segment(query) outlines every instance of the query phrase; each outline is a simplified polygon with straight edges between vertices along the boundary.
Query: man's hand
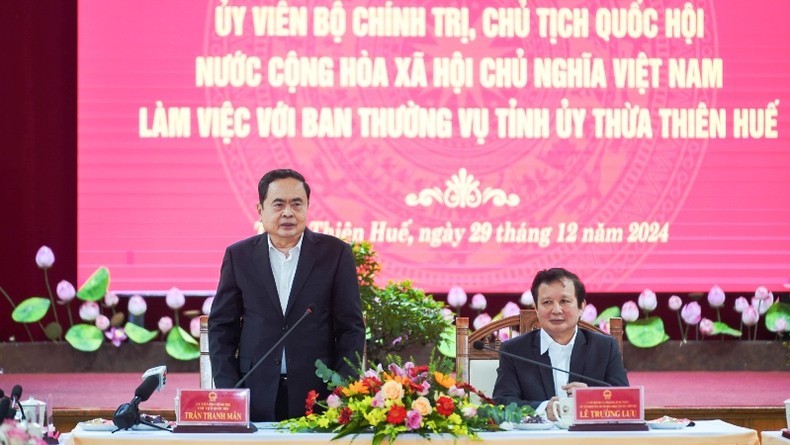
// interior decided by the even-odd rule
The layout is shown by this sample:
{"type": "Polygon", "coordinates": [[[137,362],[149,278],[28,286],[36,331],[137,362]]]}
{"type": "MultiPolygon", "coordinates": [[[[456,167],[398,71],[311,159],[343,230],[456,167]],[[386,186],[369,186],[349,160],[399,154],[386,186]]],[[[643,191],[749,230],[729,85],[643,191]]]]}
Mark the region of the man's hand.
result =
{"type": "Polygon", "coordinates": [[[585,388],[589,386],[585,383],[579,382],[572,382],[570,383],[562,386],[561,389],[565,391],[568,396],[572,396],[572,388],[585,388]]]}
{"type": "Polygon", "coordinates": [[[554,414],[554,412],[553,405],[558,402],[559,398],[555,396],[551,398],[546,406],[546,416],[548,420],[553,421],[557,421],[557,419],[554,414]]]}

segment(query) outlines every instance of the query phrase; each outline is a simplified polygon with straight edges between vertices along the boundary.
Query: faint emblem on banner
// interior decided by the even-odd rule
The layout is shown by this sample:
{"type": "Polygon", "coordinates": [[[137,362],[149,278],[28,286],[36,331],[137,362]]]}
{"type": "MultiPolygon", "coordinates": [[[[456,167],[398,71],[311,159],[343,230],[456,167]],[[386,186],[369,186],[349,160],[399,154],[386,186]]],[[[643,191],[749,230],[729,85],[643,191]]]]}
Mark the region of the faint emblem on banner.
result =
{"type": "Polygon", "coordinates": [[[414,207],[420,205],[424,207],[429,207],[434,203],[441,204],[449,208],[476,208],[489,202],[496,207],[501,207],[505,206],[514,207],[520,203],[520,197],[513,193],[508,194],[505,190],[488,187],[480,191],[480,182],[464,168],[460,168],[457,174],[453,174],[449,180],[445,181],[446,187],[443,191],[438,187],[425,188],[417,193],[410,193],[405,197],[405,201],[408,206],[414,207]]]}

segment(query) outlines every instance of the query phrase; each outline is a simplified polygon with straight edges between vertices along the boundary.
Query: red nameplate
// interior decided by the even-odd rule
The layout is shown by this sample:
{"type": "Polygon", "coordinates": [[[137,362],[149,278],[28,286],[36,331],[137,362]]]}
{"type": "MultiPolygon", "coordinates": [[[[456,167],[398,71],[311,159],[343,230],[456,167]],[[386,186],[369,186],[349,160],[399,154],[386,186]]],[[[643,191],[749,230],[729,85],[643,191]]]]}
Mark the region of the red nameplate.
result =
{"type": "Polygon", "coordinates": [[[178,388],[178,401],[176,409],[177,425],[249,425],[249,389],[184,389],[178,388]]]}
{"type": "Polygon", "coordinates": [[[574,388],[575,408],[575,423],[624,422],[644,422],[644,416],[643,387],[600,387],[574,388]]]}

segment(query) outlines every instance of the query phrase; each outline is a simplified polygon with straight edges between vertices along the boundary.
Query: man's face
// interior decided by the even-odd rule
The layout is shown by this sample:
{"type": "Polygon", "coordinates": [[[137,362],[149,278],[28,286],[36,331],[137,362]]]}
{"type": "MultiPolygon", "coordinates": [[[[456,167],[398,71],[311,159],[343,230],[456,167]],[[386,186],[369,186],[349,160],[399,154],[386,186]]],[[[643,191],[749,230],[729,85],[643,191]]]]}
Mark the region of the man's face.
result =
{"type": "Polygon", "coordinates": [[[306,227],[308,204],[306,193],[302,182],[293,178],[286,178],[273,181],[269,186],[264,202],[257,205],[263,227],[272,239],[272,243],[278,247],[291,247],[296,244],[306,227]]]}
{"type": "Polygon", "coordinates": [[[543,329],[558,343],[565,344],[571,339],[575,327],[578,323],[583,310],[584,304],[579,308],[575,292],[575,286],[571,280],[564,278],[560,280],[541,284],[538,288],[538,295],[536,301],[538,319],[543,329]]]}

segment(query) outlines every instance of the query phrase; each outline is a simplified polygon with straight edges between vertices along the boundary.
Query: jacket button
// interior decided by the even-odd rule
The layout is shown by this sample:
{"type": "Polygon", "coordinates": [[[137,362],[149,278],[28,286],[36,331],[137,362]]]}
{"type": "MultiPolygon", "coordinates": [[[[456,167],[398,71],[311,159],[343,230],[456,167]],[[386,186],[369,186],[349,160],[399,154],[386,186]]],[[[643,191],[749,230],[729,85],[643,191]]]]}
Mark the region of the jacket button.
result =
{"type": "Polygon", "coordinates": [[[286,324],[287,325],[283,325],[282,330],[283,331],[287,331],[289,328],[290,327],[286,324]]]}

